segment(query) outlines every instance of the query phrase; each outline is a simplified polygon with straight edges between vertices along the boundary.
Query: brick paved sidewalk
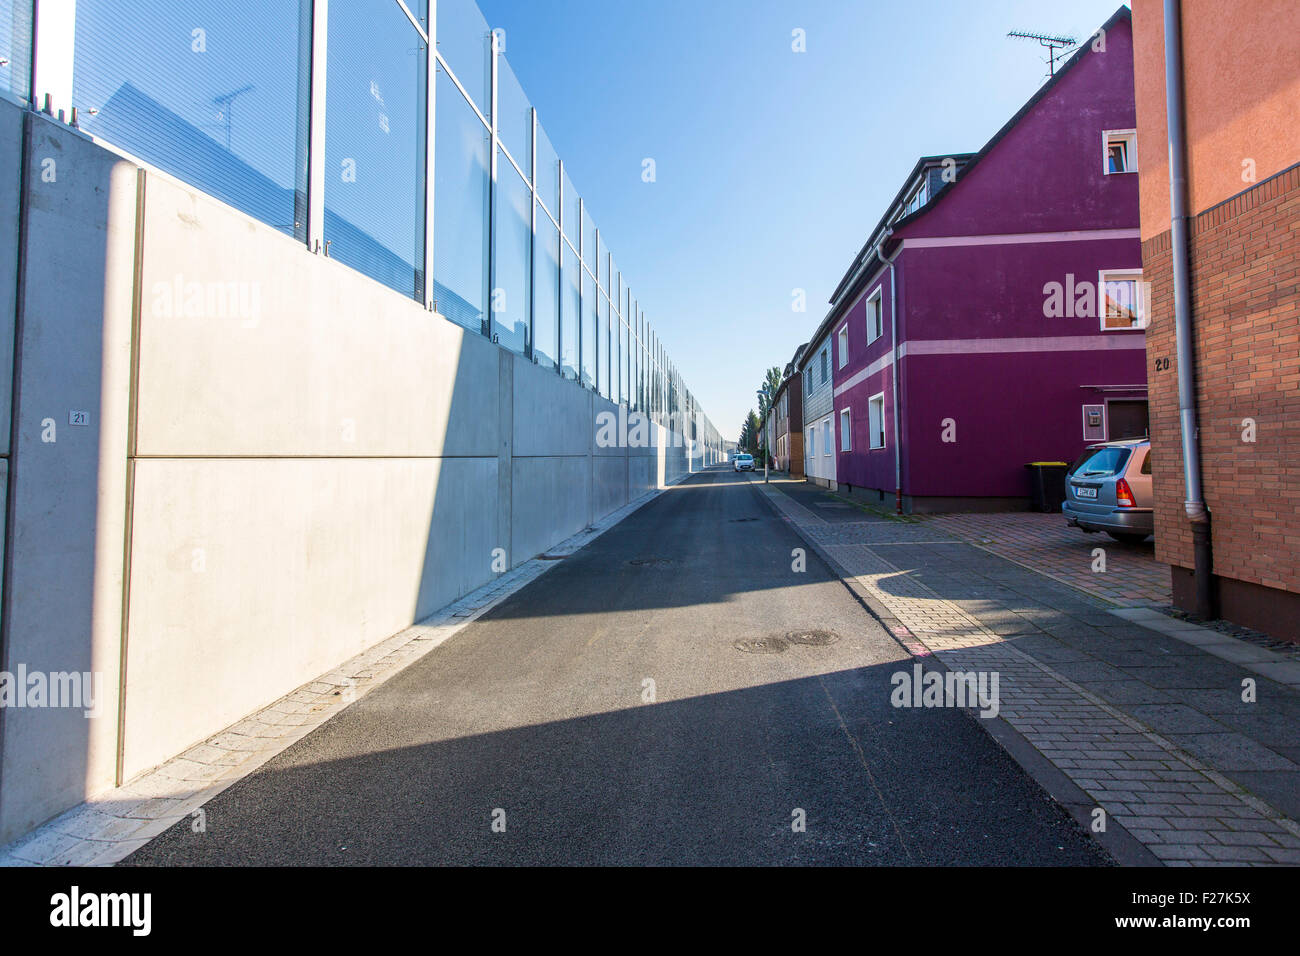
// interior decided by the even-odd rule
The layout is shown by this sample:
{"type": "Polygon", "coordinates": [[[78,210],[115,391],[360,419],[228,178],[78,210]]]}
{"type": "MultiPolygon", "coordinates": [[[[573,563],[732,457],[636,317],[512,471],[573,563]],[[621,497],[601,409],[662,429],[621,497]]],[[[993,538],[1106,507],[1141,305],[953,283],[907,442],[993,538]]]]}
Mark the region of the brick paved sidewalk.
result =
{"type": "Polygon", "coordinates": [[[897,521],[865,514],[800,481],[753,484],[801,534],[852,579],[889,620],[895,635],[919,657],[936,659],[950,670],[998,673],[1000,716],[1157,859],[1169,865],[1273,865],[1300,861],[1300,720],[1300,665],[1264,649],[1140,608],[1120,610],[1112,602],[1025,566],[961,539],[959,521],[897,521]],[[1256,700],[1243,701],[1243,680],[1254,680],[1256,700]]]}
{"type": "Polygon", "coordinates": [[[1103,534],[1088,534],[1068,526],[1059,514],[1013,512],[1003,513],[949,514],[917,516],[926,525],[946,532],[993,553],[1123,606],[1167,605],[1171,603],[1171,587],[1169,569],[1155,560],[1153,543],[1129,544],[1119,542],[1103,534]],[[1105,571],[1093,571],[1096,562],[1094,552],[1099,548],[1104,550],[1105,571]]]}

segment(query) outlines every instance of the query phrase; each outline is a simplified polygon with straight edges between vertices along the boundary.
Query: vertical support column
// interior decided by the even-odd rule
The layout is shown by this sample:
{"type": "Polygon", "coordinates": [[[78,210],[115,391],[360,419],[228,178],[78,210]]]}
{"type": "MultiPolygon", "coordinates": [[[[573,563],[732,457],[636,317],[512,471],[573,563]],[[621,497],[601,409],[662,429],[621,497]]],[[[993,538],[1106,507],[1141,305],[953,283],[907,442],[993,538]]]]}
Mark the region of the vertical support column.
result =
{"type": "Polygon", "coordinates": [[[584,201],[580,196],[578,211],[578,240],[577,244],[578,260],[578,295],[576,363],[576,376],[578,383],[582,385],[583,364],[584,304],[584,295],[585,283],[583,250],[584,246],[584,201]]]}
{"type": "Polygon", "coordinates": [[[537,178],[537,114],[535,108],[530,108],[530,174],[529,178],[531,198],[530,209],[530,235],[528,271],[529,277],[529,317],[528,340],[525,354],[535,362],[535,340],[536,328],[535,313],[536,299],[535,295],[536,271],[537,178]]]}
{"type": "Polygon", "coordinates": [[[307,197],[307,244],[310,251],[319,254],[324,250],[323,224],[324,216],[326,84],[328,0],[313,0],[312,9],[311,65],[307,197]]]}
{"type": "Polygon", "coordinates": [[[424,277],[424,307],[429,310],[435,310],[434,282],[435,242],[435,174],[437,59],[437,0],[428,0],[428,49],[425,78],[426,118],[425,147],[425,220],[423,261],[424,277]]]}
{"type": "Polygon", "coordinates": [[[36,0],[33,7],[33,36],[31,104],[34,109],[45,111],[61,119],[70,118],[72,103],[76,10],[76,0],[36,0]]]}
{"type": "Polygon", "coordinates": [[[563,363],[564,308],[565,291],[563,279],[565,190],[564,189],[564,162],[561,158],[558,163],[557,216],[558,234],[557,263],[557,312],[556,316],[557,338],[557,352],[556,371],[562,378],[564,374],[563,363]]]}
{"type": "Polygon", "coordinates": [[[483,332],[494,342],[497,338],[493,305],[496,287],[496,229],[495,216],[497,201],[498,155],[498,111],[497,106],[498,84],[498,58],[499,46],[495,31],[490,31],[488,38],[490,49],[489,93],[490,125],[490,150],[489,165],[490,169],[488,225],[488,303],[483,332]]]}

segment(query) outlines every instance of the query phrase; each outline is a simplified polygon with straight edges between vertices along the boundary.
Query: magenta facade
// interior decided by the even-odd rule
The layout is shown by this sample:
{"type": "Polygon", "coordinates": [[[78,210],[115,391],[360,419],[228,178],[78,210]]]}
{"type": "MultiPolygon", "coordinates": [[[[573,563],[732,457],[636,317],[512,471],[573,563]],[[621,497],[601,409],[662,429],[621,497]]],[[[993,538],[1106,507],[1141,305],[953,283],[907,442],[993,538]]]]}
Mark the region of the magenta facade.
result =
{"type": "MultiPolygon", "coordinates": [[[[1104,44],[1087,45],[978,155],[922,160],[912,178],[928,186],[920,208],[899,218],[892,208],[837,291],[838,302],[823,325],[833,342],[838,484],[894,500],[897,446],[903,502],[907,510],[1015,506],[1029,496],[1028,461],[1070,461],[1089,442],[1136,432],[1145,420],[1145,333],[1141,327],[1123,328],[1128,292],[1141,290],[1137,172],[1107,172],[1107,147],[1136,128],[1130,22],[1123,9],[1106,26],[1104,44]],[[897,296],[899,419],[903,442],[895,445],[891,296],[897,296]],[[872,341],[867,305],[879,294],[882,335],[872,341]],[[892,260],[897,290],[890,290],[891,270],[878,262],[876,249],[892,260]],[[1113,316],[1107,325],[1101,301],[1109,291],[1113,316]],[[852,448],[843,451],[846,409],[852,448]]],[[[913,186],[908,182],[896,207],[906,210],[913,186]]],[[[1129,164],[1138,160],[1136,138],[1128,140],[1129,164]]],[[[1139,304],[1137,325],[1146,325],[1139,304]]]]}

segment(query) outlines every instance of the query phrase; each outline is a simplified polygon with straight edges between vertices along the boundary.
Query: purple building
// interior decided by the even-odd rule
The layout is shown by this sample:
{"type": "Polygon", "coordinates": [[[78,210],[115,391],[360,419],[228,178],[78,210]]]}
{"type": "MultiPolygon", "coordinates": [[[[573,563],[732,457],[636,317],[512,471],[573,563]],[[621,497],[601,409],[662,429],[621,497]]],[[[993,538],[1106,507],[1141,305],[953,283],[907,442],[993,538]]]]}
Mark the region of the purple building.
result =
{"type": "Polygon", "coordinates": [[[1029,461],[1071,461],[1087,442],[1146,434],[1145,298],[1141,269],[1131,22],[1128,8],[1121,8],[978,153],[922,157],[832,295],[830,312],[811,340],[832,342],[837,487],[913,511],[1023,508],[1030,493],[1029,461]]]}

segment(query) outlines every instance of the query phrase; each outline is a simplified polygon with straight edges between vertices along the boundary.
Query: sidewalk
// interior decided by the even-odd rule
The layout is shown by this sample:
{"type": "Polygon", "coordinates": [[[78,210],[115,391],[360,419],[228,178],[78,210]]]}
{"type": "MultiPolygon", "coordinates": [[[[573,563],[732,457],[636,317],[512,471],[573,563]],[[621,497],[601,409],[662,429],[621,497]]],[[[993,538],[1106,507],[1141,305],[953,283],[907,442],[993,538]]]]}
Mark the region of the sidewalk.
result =
{"type": "MultiPolygon", "coordinates": [[[[1108,587],[1082,590],[1093,578],[1069,567],[1036,570],[994,552],[1011,546],[992,539],[996,515],[897,520],[867,512],[800,480],[778,479],[765,486],[759,475],[753,485],[842,574],[909,650],[920,657],[934,657],[950,670],[996,672],[1000,679],[1000,718],[1106,814],[1106,820],[1139,841],[1156,859],[1170,865],[1268,865],[1300,863],[1300,729],[1300,662],[1214,631],[1172,619],[1148,607],[1161,601],[1149,582],[1128,598],[1108,587]],[[953,532],[971,533],[968,518],[975,518],[988,542],[973,545],[953,532]],[[1245,680],[1254,681],[1255,701],[1243,701],[1245,680]]],[[[1124,546],[1100,538],[1095,545],[1122,556],[1124,546]]]]}

